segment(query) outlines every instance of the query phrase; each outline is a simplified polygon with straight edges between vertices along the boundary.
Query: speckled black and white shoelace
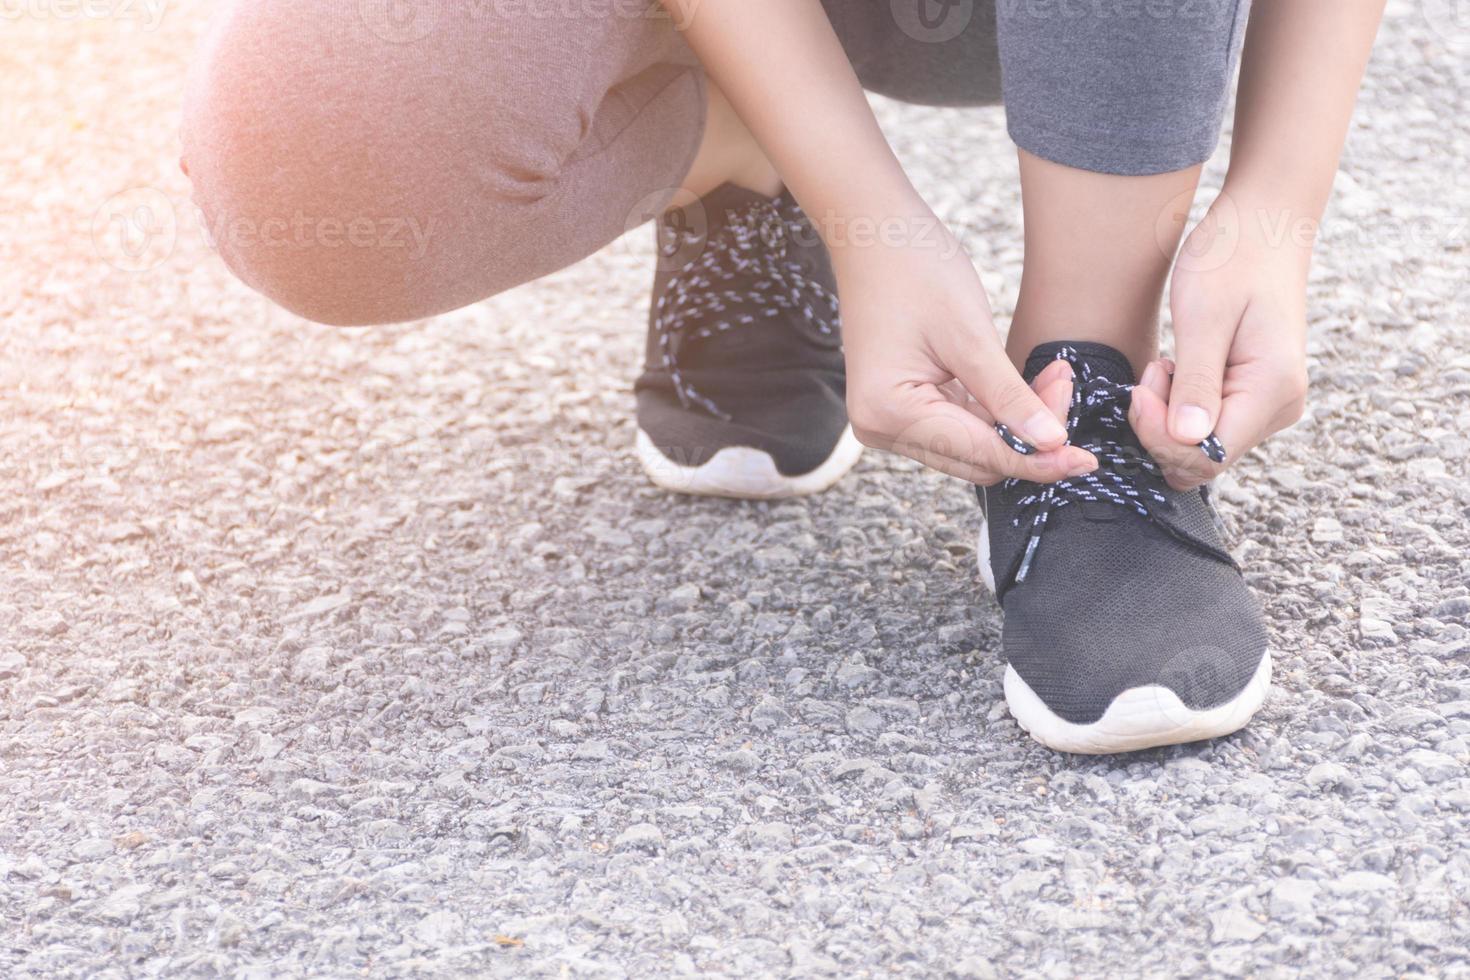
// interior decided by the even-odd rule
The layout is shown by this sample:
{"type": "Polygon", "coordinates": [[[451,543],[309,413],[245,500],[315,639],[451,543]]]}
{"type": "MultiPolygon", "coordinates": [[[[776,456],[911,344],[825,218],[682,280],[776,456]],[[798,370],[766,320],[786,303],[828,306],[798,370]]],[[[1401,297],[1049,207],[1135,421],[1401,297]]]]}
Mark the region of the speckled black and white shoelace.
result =
{"type": "MultiPolygon", "coordinates": [[[[731,416],[693,387],[680,370],[677,353],[680,344],[755,324],[760,319],[776,319],[794,310],[816,331],[824,336],[841,335],[838,299],[834,291],[808,276],[790,254],[787,243],[794,237],[816,235],[800,210],[784,196],[776,201],[761,201],[728,216],[726,224],[710,235],[698,258],[671,277],[657,303],[652,324],[662,363],[684,408],[694,405],[727,422],[731,416]]],[[[669,257],[699,238],[695,232],[660,224],[660,249],[669,257]]]]}
{"type": "MultiPolygon", "coordinates": [[[[1056,359],[1071,362],[1074,372],[1072,399],[1067,418],[1068,442],[1093,454],[1100,464],[1094,472],[1044,485],[1017,500],[1013,526],[1020,526],[1023,517],[1030,515],[1031,532],[1013,582],[1020,583],[1026,578],[1052,510],[1077,502],[1107,503],[1127,508],[1147,520],[1155,519],[1154,507],[1168,507],[1169,500],[1157,487],[1164,482],[1160,468],[1146,452],[1108,434],[1128,429],[1127,413],[1134,385],[1115,383],[1092,368],[1071,346],[1058,349],[1056,359]],[[1086,441],[1073,442],[1083,432],[1092,434],[1086,441]]],[[[1014,451],[1028,456],[1037,449],[1014,435],[1005,425],[997,423],[995,429],[1014,451]]],[[[1212,434],[1199,447],[1214,462],[1223,462],[1227,455],[1218,437],[1212,434]]],[[[1011,478],[1003,486],[1009,490],[1023,481],[1011,478]]]]}

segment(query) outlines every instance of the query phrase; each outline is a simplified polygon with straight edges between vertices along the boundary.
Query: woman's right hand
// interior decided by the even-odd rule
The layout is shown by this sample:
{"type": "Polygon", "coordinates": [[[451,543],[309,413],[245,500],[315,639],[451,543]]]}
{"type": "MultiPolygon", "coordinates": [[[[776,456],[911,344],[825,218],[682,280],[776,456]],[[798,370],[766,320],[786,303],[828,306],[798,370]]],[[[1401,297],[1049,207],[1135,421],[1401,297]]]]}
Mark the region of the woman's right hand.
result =
{"type": "Polygon", "coordinates": [[[965,253],[920,200],[885,139],[855,73],[820,0],[663,0],[711,78],[734,106],[828,245],[838,277],[847,357],[848,408],[854,431],[865,444],[902,453],[933,467],[981,485],[1012,476],[1046,483],[1096,467],[1092,455],[1065,444],[1064,416],[1070,391],[1069,367],[1051,366],[1028,388],[1009,361],[995,333],[985,292],[965,253]],[[871,223],[888,228],[911,215],[910,229],[940,232],[936,235],[914,235],[896,246],[886,234],[860,245],[841,232],[871,223]],[[993,427],[997,420],[1041,452],[1025,456],[1008,446],[993,427]]]}
{"type": "Polygon", "coordinates": [[[841,245],[832,249],[840,293],[847,368],[847,405],[855,435],[867,446],[900,453],[931,467],[982,486],[1013,477],[1043,484],[1094,470],[1098,462],[1089,452],[1066,444],[1065,420],[1071,395],[1071,367],[1063,360],[1050,365],[1028,386],[1011,363],[995,331],[987,295],[968,256],[946,229],[922,243],[841,245]],[[996,421],[1039,451],[1026,456],[1012,448],[995,429],[996,421]]]}

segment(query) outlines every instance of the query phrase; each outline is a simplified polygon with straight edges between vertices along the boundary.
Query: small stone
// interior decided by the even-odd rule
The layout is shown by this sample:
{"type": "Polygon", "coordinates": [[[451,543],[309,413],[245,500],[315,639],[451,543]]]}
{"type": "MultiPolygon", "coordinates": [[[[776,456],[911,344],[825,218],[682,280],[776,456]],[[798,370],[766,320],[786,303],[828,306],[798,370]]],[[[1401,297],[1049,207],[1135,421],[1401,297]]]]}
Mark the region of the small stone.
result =
{"type": "Polygon", "coordinates": [[[604,762],[612,758],[612,753],[606,742],[598,740],[593,740],[582,743],[574,750],[572,758],[576,761],[604,762]]]}
{"type": "Polygon", "coordinates": [[[1233,804],[1218,804],[1207,809],[1189,823],[1190,830],[1197,836],[1209,836],[1214,835],[1235,836],[1252,827],[1255,823],[1248,812],[1242,808],[1233,804]]]}
{"type": "Polygon", "coordinates": [[[1314,522],[1311,534],[1312,540],[1320,544],[1341,543],[1344,539],[1343,527],[1339,521],[1330,517],[1319,517],[1314,522]]]}
{"type": "Polygon", "coordinates": [[[363,826],[363,833],[367,838],[380,840],[407,840],[410,836],[409,832],[402,824],[390,819],[371,820],[363,826]]]}
{"type": "Polygon", "coordinates": [[[141,911],[141,898],[150,891],[150,886],[143,884],[131,884],[117,888],[106,897],[95,909],[96,917],[109,923],[124,924],[131,922],[141,911]]]}
{"type": "Polygon", "coordinates": [[[58,636],[64,633],[70,628],[70,623],[56,610],[46,610],[29,615],[23,622],[24,627],[37,633],[47,636],[58,636]]]}
{"type": "Polygon", "coordinates": [[[613,846],[615,851],[642,851],[650,853],[656,853],[665,847],[665,840],[660,830],[654,825],[647,823],[641,823],[630,826],[615,839],[613,846]]]}
{"type": "Polygon", "coordinates": [[[240,437],[251,434],[255,431],[248,421],[240,418],[220,418],[209,423],[201,435],[202,441],[209,443],[222,443],[232,441],[240,437]]]}
{"type": "Polygon", "coordinates": [[[1450,755],[1433,750],[1420,748],[1410,751],[1404,758],[1404,762],[1419,772],[1427,783],[1439,783],[1458,776],[1463,768],[1460,762],[1450,755]]]}
{"type": "Polygon", "coordinates": [[[1272,917],[1289,918],[1312,914],[1320,888],[1315,882],[1296,878],[1285,878],[1277,881],[1271,889],[1269,903],[1272,917]]]}
{"type": "Polygon", "coordinates": [[[491,631],[483,637],[482,642],[491,649],[500,650],[509,650],[517,646],[523,639],[522,632],[516,628],[506,626],[491,631]]]}
{"type": "Polygon", "coordinates": [[[760,701],[751,711],[751,722],[754,727],[762,731],[766,731],[787,724],[790,720],[790,716],[780,701],[768,696],[760,701]]]}
{"type": "Polygon", "coordinates": [[[742,749],[721,754],[716,757],[716,762],[720,767],[747,774],[752,773],[760,769],[762,762],[760,756],[748,749],[742,749]]]}
{"type": "Polygon", "coordinates": [[[112,841],[104,838],[88,838],[78,842],[72,849],[73,856],[81,861],[97,860],[111,855],[115,849],[112,841]]]}
{"type": "Polygon", "coordinates": [[[1308,786],[1314,789],[1330,789],[1347,785],[1351,779],[1348,770],[1341,764],[1329,761],[1317,764],[1311,768],[1305,776],[1305,780],[1308,786]]]}
{"type": "Polygon", "coordinates": [[[999,975],[995,967],[989,962],[977,956],[972,956],[958,962],[955,966],[951,975],[958,980],[994,980],[999,975]]]}
{"type": "Polygon", "coordinates": [[[321,616],[343,608],[351,602],[352,597],[350,592],[344,590],[340,592],[317,597],[304,605],[292,614],[284,618],[287,623],[321,616]]]}
{"type": "Polygon", "coordinates": [[[881,731],[884,726],[884,722],[880,714],[867,706],[860,705],[849,710],[846,715],[846,728],[852,734],[860,736],[871,736],[881,731]]]}
{"type": "Polygon", "coordinates": [[[1392,626],[1389,622],[1380,619],[1370,618],[1361,618],[1359,624],[1361,637],[1365,642],[1369,642],[1393,645],[1398,643],[1399,639],[1392,626]]]}
{"type": "Polygon", "coordinates": [[[457,913],[447,910],[441,910],[429,914],[420,920],[413,931],[417,939],[425,945],[433,947],[443,945],[456,939],[463,930],[463,920],[457,913]]]}
{"type": "Polygon", "coordinates": [[[658,604],[661,609],[672,612],[685,612],[695,607],[701,599],[702,595],[699,585],[695,583],[686,583],[679,586],[666,595],[658,604]]]}
{"type": "Polygon", "coordinates": [[[1041,870],[1024,870],[1017,873],[999,887],[1000,896],[1008,900],[1032,898],[1038,895],[1042,888],[1050,882],[1055,873],[1048,869],[1041,870]]]}
{"type": "Polygon", "coordinates": [[[124,522],[107,524],[99,531],[99,537],[105,542],[115,544],[137,539],[146,536],[144,528],[137,524],[124,522]]]}
{"type": "Polygon", "coordinates": [[[790,849],[794,841],[794,832],[789,824],[777,822],[751,824],[745,831],[745,836],[750,843],[762,849],[790,849]]]}
{"type": "Polygon", "coordinates": [[[1266,931],[1266,927],[1250,914],[1248,910],[1238,904],[1233,904],[1209,914],[1212,943],[1253,942],[1266,931]]]}
{"type": "Polygon", "coordinates": [[[303,680],[323,674],[328,670],[333,652],[331,647],[316,645],[305,648],[296,655],[292,663],[292,677],[297,680],[303,680]]]}
{"type": "Polygon", "coordinates": [[[862,664],[847,664],[837,670],[834,676],[834,682],[836,686],[845,690],[853,690],[876,682],[881,676],[879,672],[873,668],[862,664]]]}
{"type": "Polygon", "coordinates": [[[996,831],[993,827],[988,827],[981,825],[960,825],[951,829],[949,833],[949,839],[954,842],[966,842],[983,841],[994,835],[996,831]]]}
{"type": "Polygon", "coordinates": [[[1436,605],[1431,612],[1436,619],[1463,619],[1470,618],[1470,596],[1460,596],[1444,600],[1436,605]]]}
{"type": "Polygon", "coordinates": [[[315,801],[331,795],[336,792],[337,788],[329,784],[316,780],[304,777],[293,780],[288,789],[288,795],[294,798],[302,800],[315,801]]]}
{"type": "Polygon", "coordinates": [[[1377,872],[1359,870],[1344,874],[1328,884],[1331,891],[1338,894],[1357,895],[1376,892],[1395,891],[1398,885],[1392,878],[1377,872]]]}

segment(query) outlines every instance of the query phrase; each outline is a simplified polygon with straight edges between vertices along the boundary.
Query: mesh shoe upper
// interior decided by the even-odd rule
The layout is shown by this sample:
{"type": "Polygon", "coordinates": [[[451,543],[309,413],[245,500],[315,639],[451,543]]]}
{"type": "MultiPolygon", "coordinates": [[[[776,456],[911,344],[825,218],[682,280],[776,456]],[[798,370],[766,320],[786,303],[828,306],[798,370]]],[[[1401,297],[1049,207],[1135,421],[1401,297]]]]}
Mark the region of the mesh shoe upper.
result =
{"type": "Polygon", "coordinates": [[[991,566],[1004,613],[1003,644],[1007,661],[1057,716],[1078,724],[1095,722],[1122,691],[1151,684],[1166,686],[1190,709],[1207,709],[1231,700],[1246,686],[1266,651],[1267,637],[1260,611],[1224,545],[1205,490],[1177,492],[1165,484],[1126,421],[1127,394],[1134,380],[1124,356],[1103,344],[1042,344],[1029,357],[1024,374],[1028,381],[1059,355],[1071,359],[1079,381],[1070,441],[1098,454],[1101,465],[1093,480],[1062,481],[1048,488],[1016,480],[980,491],[990,536],[991,566]]]}
{"type": "Polygon", "coordinates": [[[845,379],[835,281],[829,257],[814,228],[787,193],[773,200],[728,183],[689,208],[671,210],[657,225],[661,264],[655,281],[644,372],[636,383],[639,425],[664,455],[682,466],[699,466],[724,447],[744,446],[766,451],[784,476],[812,472],[830,456],[846,428],[845,379]]]}

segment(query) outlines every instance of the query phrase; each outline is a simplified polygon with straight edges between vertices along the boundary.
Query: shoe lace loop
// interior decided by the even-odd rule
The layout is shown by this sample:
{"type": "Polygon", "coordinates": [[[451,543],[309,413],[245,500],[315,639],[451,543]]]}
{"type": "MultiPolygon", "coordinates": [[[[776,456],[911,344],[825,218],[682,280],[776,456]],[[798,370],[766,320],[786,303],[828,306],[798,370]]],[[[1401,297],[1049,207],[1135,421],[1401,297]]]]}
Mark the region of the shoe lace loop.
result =
{"type": "MultiPolygon", "coordinates": [[[[1031,484],[1035,489],[1018,499],[1012,525],[1020,527],[1023,519],[1030,518],[1030,532],[1014,582],[1025,581],[1050,517],[1053,511],[1074,503],[1100,503],[1122,507],[1147,520],[1156,520],[1157,508],[1173,508],[1160,488],[1164,481],[1160,466],[1132,440],[1123,438],[1129,431],[1128,410],[1134,385],[1116,383],[1096,371],[1069,346],[1058,349],[1056,358],[1071,363],[1074,370],[1073,391],[1067,419],[1068,442],[1092,453],[1100,464],[1094,472],[1044,485],[1031,484]]],[[[1011,433],[1003,424],[995,425],[998,432],[1014,451],[1029,455],[1037,450],[1011,433]]],[[[1221,462],[1226,456],[1220,440],[1213,434],[1199,446],[1212,461],[1221,462]]],[[[1003,488],[1010,490],[1026,481],[1015,478],[1004,481],[1003,488]]]]}
{"type": "MultiPolygon", "coordinates": [[[[705,240],[700,255],[669,278],[656,305],[652,325],[662,363],[684,408],[697,406],[718,418],[729,420],[731,416],[693,386],[681,370],[677,350],[688,341],[707,338],[794,312],[822,336],[841,335],[837,294],[809,275],[791,253],[790,243],[798,237],[816,234],[796,205],[783,198],[778,201],[760,201],[729,214],[726,223],[705,240]]],[[[687,245],[700,242],[701,235],[685,226],[659,221],[660,251],[669,258],[687,245]]]]}

